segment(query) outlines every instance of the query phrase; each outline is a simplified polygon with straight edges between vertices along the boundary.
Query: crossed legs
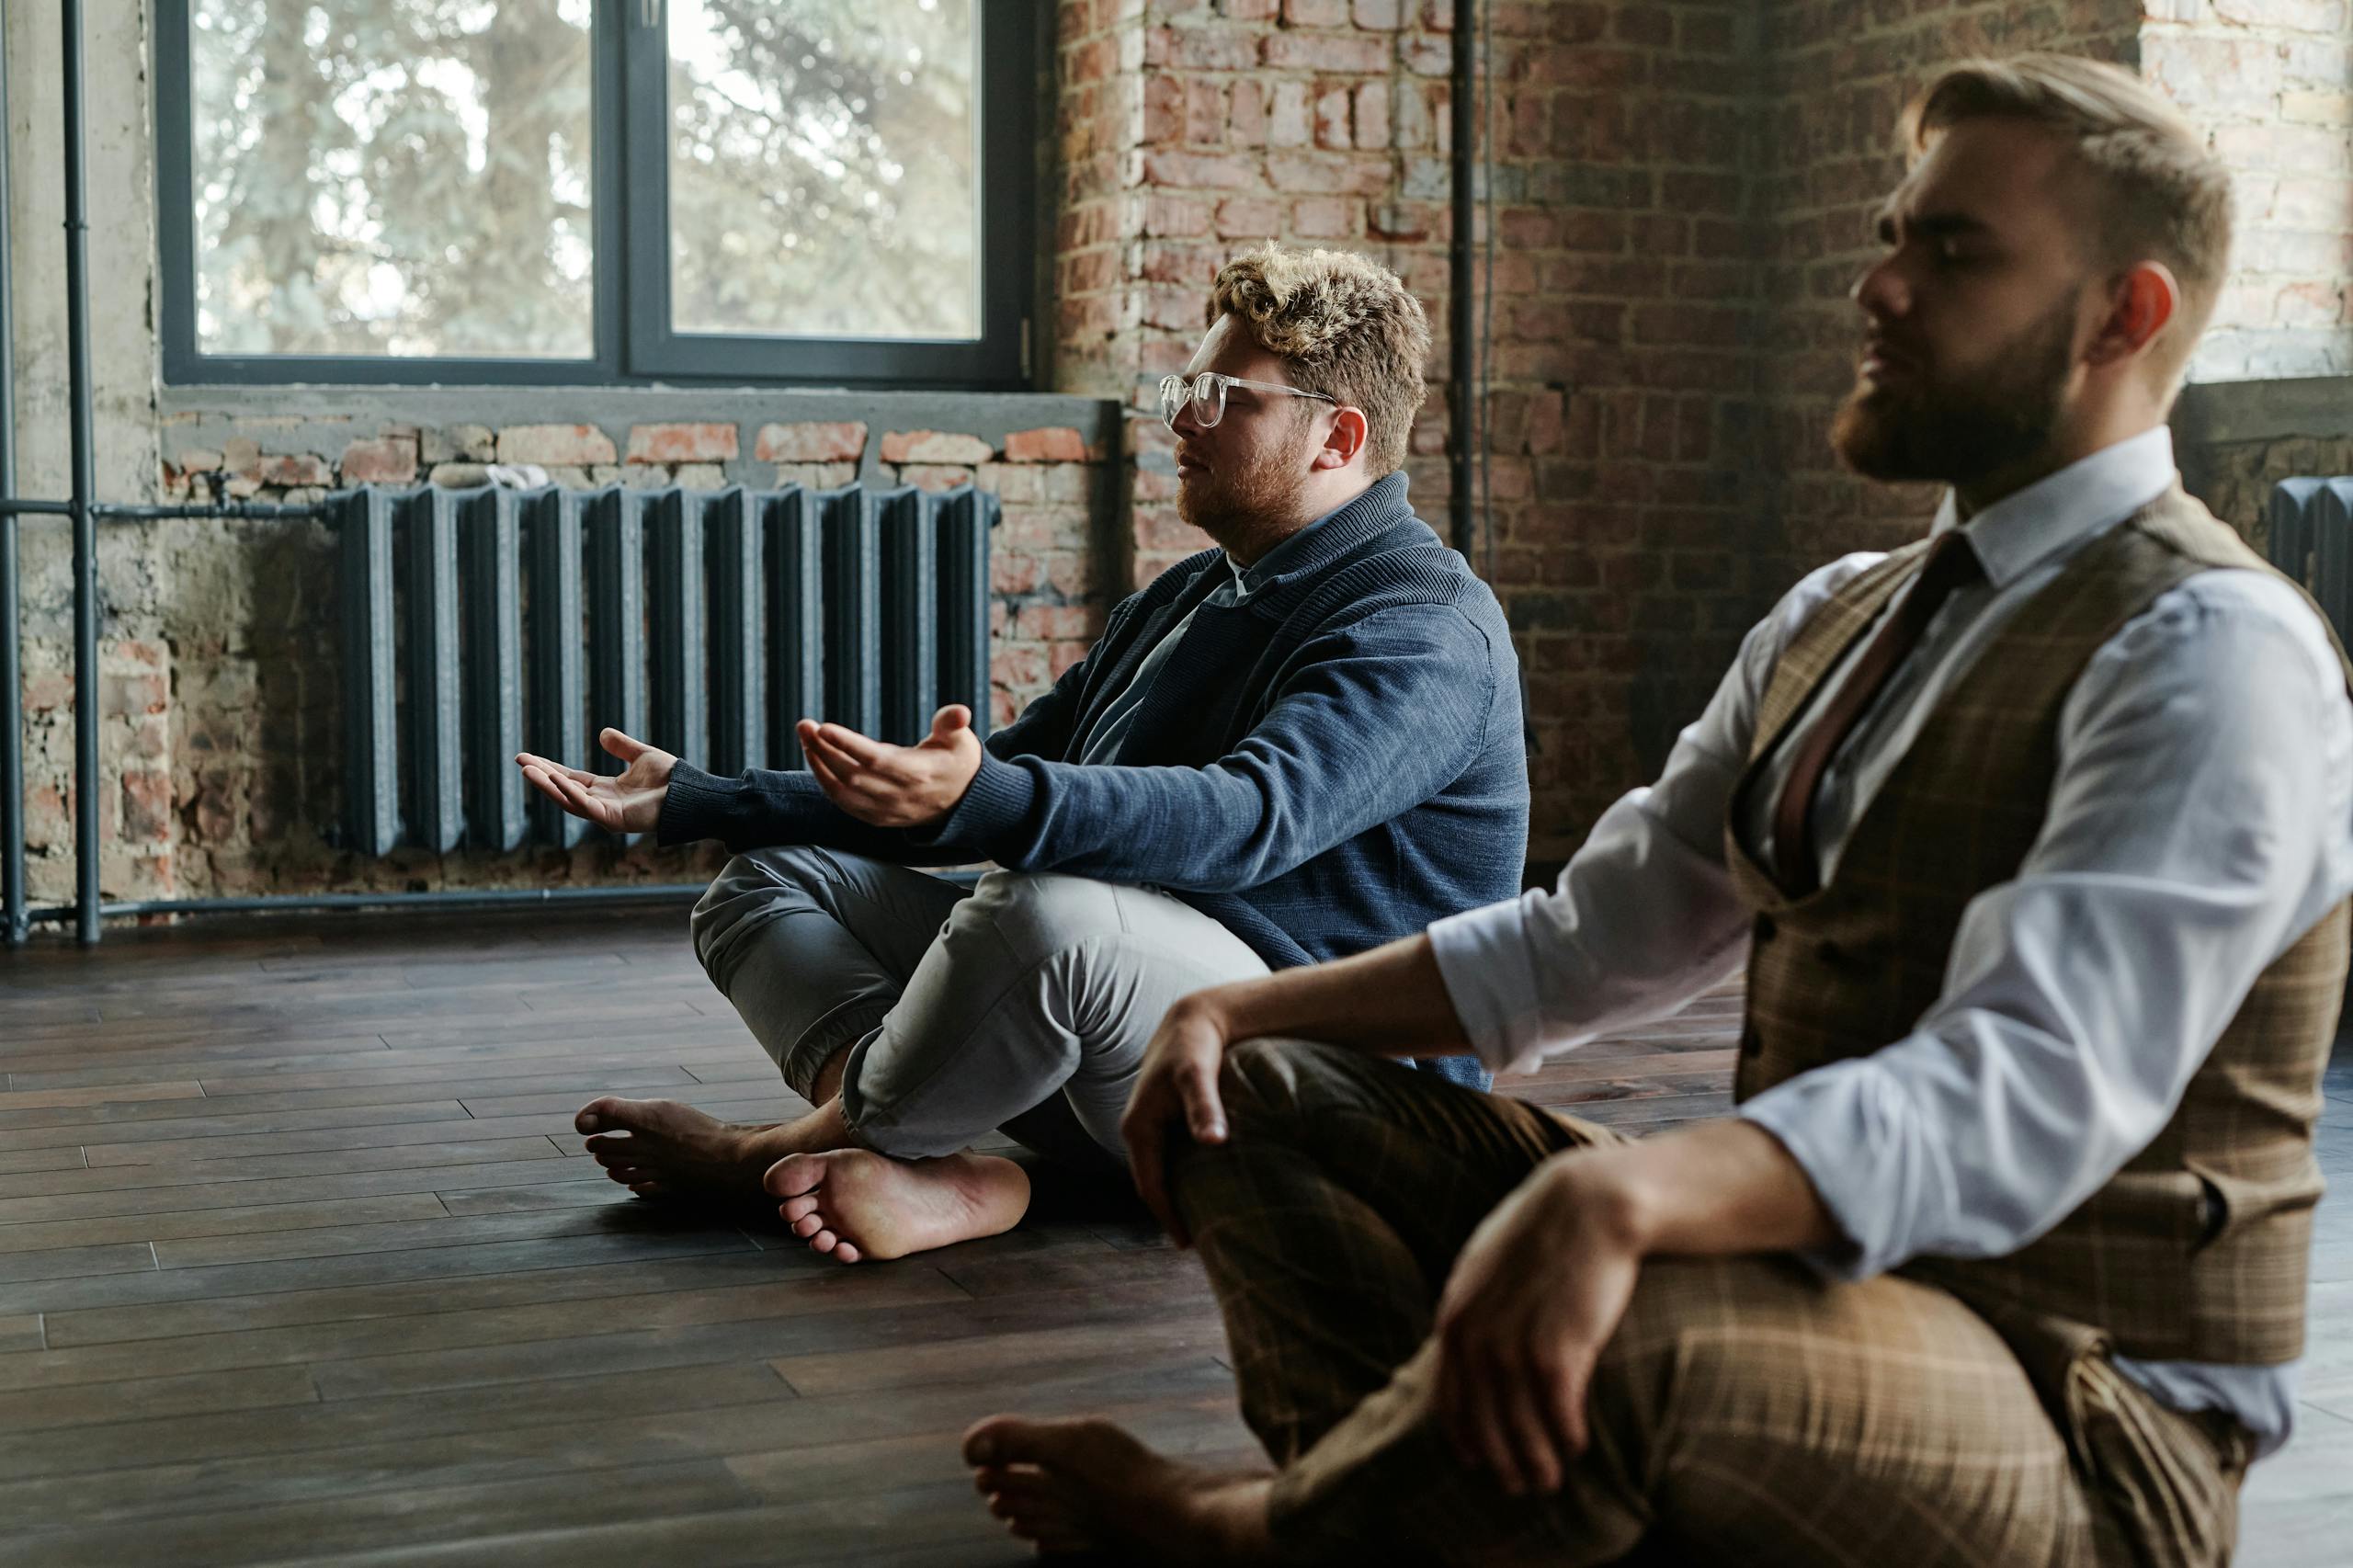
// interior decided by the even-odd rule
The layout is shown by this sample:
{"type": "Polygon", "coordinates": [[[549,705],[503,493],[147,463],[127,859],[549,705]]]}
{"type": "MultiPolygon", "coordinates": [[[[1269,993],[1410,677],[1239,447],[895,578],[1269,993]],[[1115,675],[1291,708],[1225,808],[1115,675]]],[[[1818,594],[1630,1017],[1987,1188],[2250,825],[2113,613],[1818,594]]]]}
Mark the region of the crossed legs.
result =
{"type": "Polygon", "coordinates": [[[767,1192],[798,1233],[840,1261],[889,1257],[1008,1228],[1027,1209],[1029,1178],[1014,1162],[969,1153],[970,1142],[997,1127],[1040,1153],[1115,1173],[1122,1157],[1116,1127],[1146,1042],[1167,1006],[1191,990],[1266,971],[1254,953],[1222,926],[1165,894],[1065,876],[990,873],[972,893],[918,871],[830,851],[780,848],[735,858],[697,907],[693,935],[705,968],[812,1110],[790,1122],[733,1128],[675,1102],[601,1099],[585,1108],[576,1122],[609,1175],[648,1197],[695,1191],[767,1192]]]}
{"type": "Polygon", "coordinates": [[[1548,1154],[1610,1136],[1498,1096],[1481,1096],[1337,1047],[1254,1040],[1233,1052],[1223,1077],[1231,1140],[1176,1156],[1170,1179],[1225,1313],[1245,1416],[1279,1468],[1271,1477],[1218,1478],[1186,1470],[1099,1423],[992,1419],[966,1439],[980,1487],[1018,1532],[1055,1548],[1110,1545],[1137,1559],[1295,1562],[1376,1560],[1574,1565],[1617,1562],[1646,1540],[1667,1542],[1699,1561],[1850,1565],[2216,1563],[2227,1558],[2236,1478],[2234,1456],[2211,1424],[2164,1411],[2094,1354],[2065,1366],[2055,1419],[2009,1345],[1949,1294],[1896,1278],[1831,1285],[1789,1259],[1652,1259],[1594,1378],[1587,1415],[1593,1439],[1556,1494],[1518,1498],[1459,1462],[1433,1415],[1432,1308],[1456,1253],[1488,1209],[1548,1154]]]}

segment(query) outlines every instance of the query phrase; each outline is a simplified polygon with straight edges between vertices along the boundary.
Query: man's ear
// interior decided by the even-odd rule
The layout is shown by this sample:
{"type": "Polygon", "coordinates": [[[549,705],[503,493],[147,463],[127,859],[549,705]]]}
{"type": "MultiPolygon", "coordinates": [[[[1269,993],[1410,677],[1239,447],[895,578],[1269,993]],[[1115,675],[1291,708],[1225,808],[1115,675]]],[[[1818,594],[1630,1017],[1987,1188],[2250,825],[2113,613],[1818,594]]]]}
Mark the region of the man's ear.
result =
{"type": "Polygon", "coordinates": [[[2172,272],[2160,262],[2145,261],[2134,265],[2110,286],[2109,312],[2095,334],[2086,356],[2092,364],[2106,365],[2138,354],[2172,322],[2181,307],[2181,290],[2172,272]]]}
{"type": "Polygon", "coordinates": [[[1323,444],[1316,451],[1311,466],[1318,471],[1343,468],[1362,449],[1369,434],[1368,423],[1362,410],[1344,404],[1336,410],[1332,426],[1323,444]]]}

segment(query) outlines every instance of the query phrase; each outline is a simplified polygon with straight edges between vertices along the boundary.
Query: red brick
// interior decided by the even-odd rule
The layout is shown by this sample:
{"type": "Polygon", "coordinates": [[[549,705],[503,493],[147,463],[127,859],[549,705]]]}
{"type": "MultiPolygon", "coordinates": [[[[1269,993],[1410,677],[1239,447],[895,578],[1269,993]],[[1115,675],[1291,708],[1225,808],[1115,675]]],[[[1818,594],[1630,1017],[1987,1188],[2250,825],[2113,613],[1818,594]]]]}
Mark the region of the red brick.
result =
{"type": "Polygon", "coordinates": [[[1226,25],[1156,28],[1147,39],[1147,62],[1196,69],[1237,71],[1248,69],[1256,63],[1257,35],[1248,30],[1226,25]]]}
{"type": "Polygon", "coordinates": [[[1035,592],[1040,579],[1040,562],[1033,557],[999,551],[991,556],[992,591],[1000,595],[1020,595],[1035,592]]]}
{"type": "Polygon", "coordinates": [[[879,454],[881,461],[895,464],[970,464],[989,461],[995,454],[990,444],[971,435],[924,430],[885,433],[881,441],[879,454]]]}
{"type": "Polygon", "coordinates": [[[1265,85],[1254,80],[1236,84],[1231,93],[1228,118],[1228,139],[1236,146],[1259,146],[1266,142],[1267,136],[1267,90],[1265,85]]]}
{"type": "Polygon", "coordinates": [[[953,464],[913,462],[898,466],[896,472],[899,483],[923,490],[938,492],[949,490],[975,483],[975,473],[972,468],[953,464]]]}
{"type": "Polygon", "coordinates": [[[1305,146],[1313,139],[1306,85],[1296,81],[1284,81],[1274,85],[1266,139],[1267,145],[1280,147],[1305,146]]]}
{"type": "Polygon", "coordinates": [[[1220,144],[1226,141],[1226,97],[1224,89],[1214,79],[1198,78],[1185,84],[1185,141],[1198,144],[1220,144]]]}
{"type": "Polygon", "coordinates": [[[297,454],[274,454],[263,458],[260,462],[259,480],[263,485],[290,487],[330,485],[335,483],[334,474],[324,458],[313,453],[297,454]]]}
{"type": "Polygon", "coordinates": [[[1214,226],[1218,234],[1225,238],[1268,238],[1276,234],[1281,223],[1282,208],[1279,202],[1259,198],[1236,196],[1227,199],[1217,205],[1214,226]]]}
{"type": "Polygon", "coordinates": [[[1249,188],[1257,183],[1256,160],[1241,154],[1162,151],[1148,151],[1143,157],[1146,183],[1162,186],[1233,189],[1249,188]]]}
{"type": "Polygon", "coordinates": [[[1203,199],[1154,191],[1146,195],[1143,233],[1156,236],[1201,236],[1209,232],[1211,203],[1203,199]]]}
{"type": "Polygon", "coordinates": [[[863,422],[806,422],[763,425],[756,439],[755,457],[761,461],[816,463],[858,462],[865,452],[869,428],[863,422]]]}
{"type": "Polygon", "coordinates": [[[733,423],[668,423],[632,426],[624,461],[633,463],[674,463],[729,461],[738,458],[738,428],[733,423]]]}
{"type": "Polygon", "coordinates": [[[1288,192],[1337,194],[1369,197],[1381,195],[1392,182],[1388,157],[1379,154],[1347,154],[1270,152],[1266,159],[1267,177],[1276,190],[1288,192]]]}
{"type": "Polygon", "coordinates": [[[496,458],[501,463],[528,463],[550,466],[581,466],[617,463],[619,454],[612,440],[598,428],[589,425],[535,425],[506,427],[496,434],[496,458]]]}
{"type": "Polygon", "coordinates": [[[1312,198],[1294,202],[1292,210],[1292,222],[1295,233],[1303,238],[1344,238],[1353,236],[1356,231],[1355,217],[1358,204],[1341,198],[1312,198]]]}
{"type": "Polygon", "coordinates": [[[1282,8],[1283,22],[1289,27],[1325,28],[1347,26],[1349,19],[1349,0],[1283,0],[1282,8]]]}
{"type": "Polygon", "coordinates": [[[1317,96],[1313,105],[1314,140],[1317,145],[1327,149],[1345,150],[1350,146],[1350,91],[1343,85],[1330,89],[1317,96]]]}
{"type": "Polygon", "coordinates": [[[408,484],[415,482],[419,451],[415,439],[389,438],[358,439],[347,444],[338,464],[342,483],[348,485],[367,483],[408,484]]]}
{"type": "Polygon", "coordinates": [[[1381,148],[1390,144],[1390,87],[1386,82],[1376,81],[1359,85],[1354,95],[1353,139],[1356,145],[1364,148],[1381,148]]]}
{"type": "Polygon", "coordinates": [[[1084,438],[1076,429],[1065,426],[1043,427],[1009,433],[1006,439],[1005,458],[1007,462],[1083,462],[1087,456],[1084,438]]]}
{"type": "Polygon", "coordinates": [[[120,790],[123,807],[122,837],[134,844],[169,841],[172,818],[172,792],[170,776],[158,772],[130,772],[121,776],[120,790]]]}
{"type": "Polygon", "coordinates": [[[1354,34],[1280,32],[1265,35],[1261,59],[1271,69],[1370,74],[1388,69],[1393,48],[1389,39],[1354,34]]]}

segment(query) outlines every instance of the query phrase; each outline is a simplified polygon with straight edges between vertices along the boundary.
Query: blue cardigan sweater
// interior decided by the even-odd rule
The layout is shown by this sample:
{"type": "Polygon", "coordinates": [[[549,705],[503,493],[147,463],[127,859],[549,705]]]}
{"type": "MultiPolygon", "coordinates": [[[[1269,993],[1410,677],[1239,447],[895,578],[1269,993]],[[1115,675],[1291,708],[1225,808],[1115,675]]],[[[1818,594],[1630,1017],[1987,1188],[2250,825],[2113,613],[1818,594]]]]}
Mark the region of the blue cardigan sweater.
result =
{"type": "MultiPolygon", "coordinates": [[[[1204,603],[1231,573],[1214,549],[1184,561],[1114,608],[1100,642],[1011,724],[992,735],[967,795],[943,821],[926,830],[875,829],[838,811],[806,771],[754,771],[723,779],[679,763],[657,827],[664,845],[716,836],[735,851],[780,844],[819,845],[912,865],[996,864],[1160,887],[1227,926],[1275,970],[1348,955],[1419,931],[1444,915],[1517,896],[1525,853],[1529,797],[1516,654],[1495,596],[1407,506],[1405,476],[1392,473],[1313,528],[1292,558],[1241,604],[1204,603]],[[1074,762],[1083,737],[1162,636],[1189,612],[1195,620],[1142,699],[1114,765],[1074,762]]],[[[1444,1076],[1484,1085],[1473,1058],[1444,1059],[1444,1076]]]]}

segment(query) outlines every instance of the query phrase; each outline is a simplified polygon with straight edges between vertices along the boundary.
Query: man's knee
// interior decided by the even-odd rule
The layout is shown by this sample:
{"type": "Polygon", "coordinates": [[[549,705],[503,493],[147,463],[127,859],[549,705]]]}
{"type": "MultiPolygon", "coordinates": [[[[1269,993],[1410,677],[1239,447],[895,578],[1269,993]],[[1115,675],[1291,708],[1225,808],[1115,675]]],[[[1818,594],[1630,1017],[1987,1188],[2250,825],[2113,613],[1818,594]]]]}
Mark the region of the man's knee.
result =
{"type": "Polygon", "coordinates": [[[826,851],[802,846],[780,846],[736,854],[728,860],[697,903],[690,917],[690,930],[696,954],[706,971],[718,980],[715,965],[746,919],[757,919],[778,896],[790,896],[837,873],[826,851]]]}
{"type": "Polygon", "coordinates": [[[961,903],[950,918],[951,927],[984,927],[994,933],[993,952],[1000,942],[1024,966],[1040,964],[1081,943],[1121,930],[1115,893],[1109,885],[1091,879],[1060,873],[1004,871],[990,871],[980,879],[972,897],[961,903]]]}
{"type": "Polygon", "coordinates": [[[1228,1047],[1220,1070],[1219,1089],[1231,1126],[1260,1128],[1279,1137],[1284,1129],[1303,1127],[1333,1110],[1362,1103],[1361,1083],[1370,1074],[1397,1072],[1395,1065],[1356,1050],[1319,1041],[1273,1037],[1245,1040],[1228,1047]]]}

